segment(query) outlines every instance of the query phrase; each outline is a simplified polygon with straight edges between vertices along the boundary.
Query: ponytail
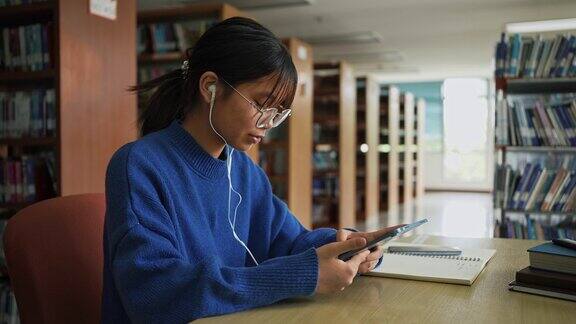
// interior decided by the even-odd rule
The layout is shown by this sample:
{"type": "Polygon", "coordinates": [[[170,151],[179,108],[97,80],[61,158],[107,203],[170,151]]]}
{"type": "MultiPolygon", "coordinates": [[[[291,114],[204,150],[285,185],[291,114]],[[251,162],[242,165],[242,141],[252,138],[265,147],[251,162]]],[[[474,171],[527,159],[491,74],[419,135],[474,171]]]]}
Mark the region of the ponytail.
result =
{"type": "Polygon", "coordinates": [[[138,121],[140,128],[140,134],[143,136],[150,133],[167,127],[172,121],[183,118],[184,112],[183,94],[185,81],[182,77],[182,69],[176,69],[159,77],[130,88],[129,90],[136,93],[140,97],[140,101],[145,99],[145,105],[139,110],[138,121]],[[148,94],[150,98],[145,98],[148,94]]]}

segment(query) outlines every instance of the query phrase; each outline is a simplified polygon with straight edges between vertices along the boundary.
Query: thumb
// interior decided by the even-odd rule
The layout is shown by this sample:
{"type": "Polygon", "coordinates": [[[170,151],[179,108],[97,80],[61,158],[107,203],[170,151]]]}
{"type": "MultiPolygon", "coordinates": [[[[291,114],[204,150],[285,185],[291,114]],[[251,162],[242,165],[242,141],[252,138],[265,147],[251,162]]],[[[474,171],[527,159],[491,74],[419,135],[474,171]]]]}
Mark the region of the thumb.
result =
{"type": "Polygon", "coordinates": [[[366,239],[361,237],[357,238],[351,239],[344,241],[331,243],[327,245],[328,251],[331,256],[337,256],[345,252],[356,249],[360,248],[366,245],[366,239]]]}

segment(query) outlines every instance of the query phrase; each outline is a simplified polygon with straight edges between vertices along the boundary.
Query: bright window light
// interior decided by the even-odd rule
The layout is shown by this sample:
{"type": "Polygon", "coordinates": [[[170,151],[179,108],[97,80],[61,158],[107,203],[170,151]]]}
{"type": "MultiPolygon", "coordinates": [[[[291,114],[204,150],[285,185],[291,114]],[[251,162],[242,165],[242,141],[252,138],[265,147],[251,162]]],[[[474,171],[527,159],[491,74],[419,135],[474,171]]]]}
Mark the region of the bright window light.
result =
{"type": "Polygon", "coordinates": [[[507,33],[524,33],[547,32],[565,30],[576,30],[576,18],[570,18],[568,19],[561,19],[541,21],[528,22],[510,23],[506,24],[505,28],[507,33]]]}

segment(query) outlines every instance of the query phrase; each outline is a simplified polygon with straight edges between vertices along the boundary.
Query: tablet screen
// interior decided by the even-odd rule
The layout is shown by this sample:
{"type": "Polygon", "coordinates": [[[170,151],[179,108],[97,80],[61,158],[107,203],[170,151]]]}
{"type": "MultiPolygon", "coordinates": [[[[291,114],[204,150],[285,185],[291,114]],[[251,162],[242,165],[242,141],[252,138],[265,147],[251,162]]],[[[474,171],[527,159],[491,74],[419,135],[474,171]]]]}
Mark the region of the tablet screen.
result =
{"type": "Polygon", "coordinates": [[[357,254],[368,249],[371,249],[375,247],[380,244],[383,244],[398,236],[411,230],[427,222],[428,222],[427,218],[422,220],[397,228],[388,232],[367,243],[364,247],[346,252],[338,256],[340,260],[347,261],[357,254]]]}

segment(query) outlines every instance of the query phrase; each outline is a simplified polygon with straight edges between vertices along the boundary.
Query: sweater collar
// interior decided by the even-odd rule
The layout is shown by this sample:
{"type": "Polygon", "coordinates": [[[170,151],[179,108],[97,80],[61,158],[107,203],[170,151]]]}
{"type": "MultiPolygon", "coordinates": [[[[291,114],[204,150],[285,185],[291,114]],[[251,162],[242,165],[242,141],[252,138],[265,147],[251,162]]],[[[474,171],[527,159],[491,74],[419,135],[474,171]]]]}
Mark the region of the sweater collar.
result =
{"type": "MultiPolygon", "coordinates": [[[[226,159],[216,159],[209,154],[200,146],[189,132],[181,126],[180,121],[173,121],[167,129],[168,136],[176,145],[177,149],[183,153],[183,157],[189,164],[195,170],[207,178],[214,179],[221,178],[227,174],[226,159]]],[[[225,153],[222,154],[226,157],[225,153]]]]}

